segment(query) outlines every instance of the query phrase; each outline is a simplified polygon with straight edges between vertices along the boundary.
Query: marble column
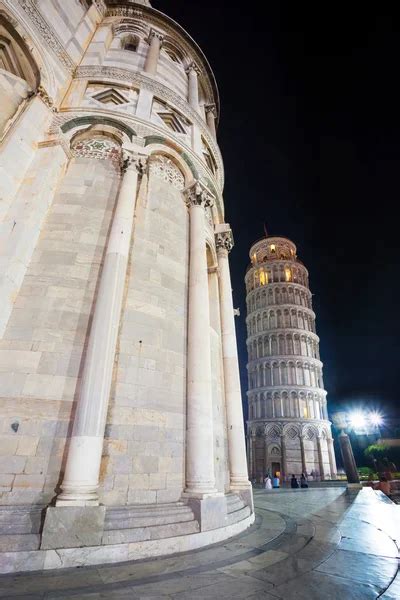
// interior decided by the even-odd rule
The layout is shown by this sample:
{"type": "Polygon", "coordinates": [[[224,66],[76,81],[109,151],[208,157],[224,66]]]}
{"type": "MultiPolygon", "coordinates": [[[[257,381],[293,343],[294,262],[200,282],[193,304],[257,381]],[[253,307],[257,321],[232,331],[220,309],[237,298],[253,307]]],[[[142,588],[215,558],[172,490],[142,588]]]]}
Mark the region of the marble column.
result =
{"type": "Polygon", "coordinates": [[[138,174],[143,168],[143,164],[137,156],[130,152],[124,152],[122,169],[123,174],[102,271],[86,355],[81,386],[68,453],[61,493],[56,500],[56,506],[95,506],[99,504],[98,491],[101,459],[117,340],[134,218],[137,194],[138,174]]]}
{"type": "Polygon", "coordinates": [[[321,441],[322,439],[319,435],[317,438],[317,446],[319,465],[320,477],[321,481],[325,481],[325,474],[324,463],[323,458],[321,441]]]}
{"type": "Polygon", "coordinates": [[[196,498],[202,498],[216,493],[214,473],[213,412],[212,401],[212,391],[209,306],[208,287],[208,271],[206,251],[205,224],[205,208],[212,206],[212,194],[197,180],[193,185],[185,190],[186,199],[189,210],[190,233],[189,252],[188,334],[187,351],[187,425],[186,448],[186,484],[185,495],[196,498]]]}
{"type": "Polygon", "coordinates": [[[197,111],[199,111],[199,92],[198,75],[200,74],[200,70],[194,62],[189,65],[186,71],[188,75],[188,101],[191,107],[197,111]]]}
{"type": "Polygon", "coordinates": [[[282,461],[281,470],[281,479],[283,483],[286,480],[287,476],[287,471],[286,450],[286,441],[284,435],[282,435],[281,438],[281,457],[282,461]]]}
{"type": "Polygon", "coordinates": [[[304,437],[302,436],[300,436],[300,441],[301,457],[302,467],[302,471],[306,476],[307,470],[306,459],[304,443],[304,437]]]}
{"type": "Polygon", "coordinates": [[[331,479],[336,479],[337,475],[336,464],[334,448],[334,441],[331,437],[327,439],[328,448],[328,452],[330,467],[331,479]]]}
{"type": "Polygon", "coordinates": [[[144,72],[150,74],[155,75],[157,72],[158,63],[159,59],[162,42],[164,38],[162,34],[153,29],[152,29],[149,35],[148,39],[149,47],[146,59],[145,61],[144,72]]]}
{"type": "Polygon", "coordinates": [[[255,439],[252,433],[251,433],[249,437],[249,462],[250,466],[249,470],[251,475],[252,480],[253,479],[255,474],[254,461],[254,443],[255,439]]]}
{"type": "Polygon", "coordinates": [[[268,466],[268,458],[269,460],[268,451],[268,441],[266,436],[265,435],[264,442],[264,477],[270,470],[268,466]]]}
{"type": "Polygon", "coordinates": [[[213,104],[205,106],[207,125],[214,139],[216,139],[216,127],[215,123],[216,119],[216,106],[213,104]]]}

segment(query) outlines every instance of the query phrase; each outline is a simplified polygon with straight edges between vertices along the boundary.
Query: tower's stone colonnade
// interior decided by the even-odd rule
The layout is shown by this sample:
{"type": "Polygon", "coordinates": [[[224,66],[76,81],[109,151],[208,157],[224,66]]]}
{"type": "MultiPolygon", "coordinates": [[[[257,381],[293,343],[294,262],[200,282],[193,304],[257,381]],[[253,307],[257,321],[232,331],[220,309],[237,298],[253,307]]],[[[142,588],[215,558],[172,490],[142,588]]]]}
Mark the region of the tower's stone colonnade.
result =
{"type": "Polygon", "coordinates": [[[315,314],[312,309],[312,295],[309,289],[307,269],[297,258],[295,245],[284,237],[267,237],[255,243],[250,250],[251,265],[246,273],[248,349],[248,404],[249,408],[248,431],[248,451],[249,469],[253,478],[261,479],[268,472],[273,473],[279,471],[284,479],[293,474],[307,473],[317,478],[328,479],[336,477],[336,466],[325,392],[322,377],[322,366],[319,353],[319,341],[315,327],[315,314]]]}
{"type": "Polygon", "coordinates": [[[0,0],[0,418],[0,557],[7,558],[5,570],[61,566],[132,558],[196,547],[235,534],[253,522],[252,499],[248,479],[228,254],[234,244],[230,227],[224,221],[222,160],[215,136],[220,104],[215,81],[207,60],[190,36],[177,24],[142,0],[70,0],[67,8],[62,0],[0,0]],[[88,546],[101,547],[100,554],[81,550],[88,546]],[[20,524],[11,536],[12,523],[20,524]]]}

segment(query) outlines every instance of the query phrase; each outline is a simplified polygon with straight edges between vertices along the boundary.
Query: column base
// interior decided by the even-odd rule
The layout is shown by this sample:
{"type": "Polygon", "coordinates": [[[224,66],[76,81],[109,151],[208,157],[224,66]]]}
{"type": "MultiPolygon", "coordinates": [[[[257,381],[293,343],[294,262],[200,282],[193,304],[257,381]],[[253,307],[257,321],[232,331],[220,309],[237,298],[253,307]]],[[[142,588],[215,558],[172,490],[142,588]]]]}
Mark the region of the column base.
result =
{"type": "Polygon", "coordinates": [[[101,506],[85,507],[77,506],[61,507],[57,506],[47,508],[44,524],[41,543],[42,550],[91,546],[97,546],[101,545],[104,528],[106,506],[101,506]]]}
{"type": "Polygon", "coordinates": [[[199,523],[201,532],[208,531],[221,528],[222,524],[226,522],[227,516],[227,503],[225,495],[221,493],[217,495],[206,497],[201,499],[192,497],[188,498],[187,503],[192,510],[196,519],[199,523]]]}
{"type": "Polygon", "coordinates": [[[253,487],[249,481],[247,486],[244,485],[238,486],[231,485],[230,491],[238,495],[244,503],[250,508],[252,513],[254,512],[253,487]]]}

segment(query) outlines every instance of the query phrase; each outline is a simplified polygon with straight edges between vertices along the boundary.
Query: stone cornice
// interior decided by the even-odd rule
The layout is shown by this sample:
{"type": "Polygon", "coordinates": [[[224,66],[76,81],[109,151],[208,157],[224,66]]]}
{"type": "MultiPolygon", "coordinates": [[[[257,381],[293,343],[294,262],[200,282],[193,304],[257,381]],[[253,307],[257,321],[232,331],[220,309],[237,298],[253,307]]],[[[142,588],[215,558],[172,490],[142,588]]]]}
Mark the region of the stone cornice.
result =
{"type": "Polygon", "coordinates": [[[218,167],[218,183],[221,190],[223,189],[224,181],[224,168],[219,148],[209,131],[206,123],[196,111],[184,100],[165,85],[141,73],[134,72],[128,69],[117,67],[93,66],[81,66],[76,69],[75,74],[75,78],[80,79],[109,79],[119,81],[127,82],[149,91],[161,98],[170,102],[176,106],[186,117],[198,126],[212,151],[218,167]]]}
{"type": "Polygon", "coordinates": [[[68,72],[72,73],[75,67],[75,63],[71,57],[66,51],[63,45],[59,39],[56,33],[47,20],[43,16],[38,7],[38,0],[16,0],[21,7],[29,17],[30,22],[38,31],[48,47],[50,48],[59,61],[68,72]]]}

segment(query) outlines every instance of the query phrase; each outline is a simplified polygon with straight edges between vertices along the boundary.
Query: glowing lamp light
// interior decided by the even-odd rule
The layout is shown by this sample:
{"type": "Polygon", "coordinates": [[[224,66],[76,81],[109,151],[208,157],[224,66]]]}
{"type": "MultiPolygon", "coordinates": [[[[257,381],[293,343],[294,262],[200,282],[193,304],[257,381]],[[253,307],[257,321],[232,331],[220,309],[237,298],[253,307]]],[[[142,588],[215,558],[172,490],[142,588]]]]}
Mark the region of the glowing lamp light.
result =
{"type": "Polygon", "coordinates": [[[372,425],[377,427],[381,425],[382,425],[383,421],[382,415],[377,412],[374,412],[369,415],[369,419],[372,425]]]}
{"type": "Polygon", "coordinates": [[[353,428],[357,429],[361,429],[365,427],[366,423],[366,419],[363,413],[359,412],[355,412],[351,414],[350,415],[350,423],[353,428]]]}

